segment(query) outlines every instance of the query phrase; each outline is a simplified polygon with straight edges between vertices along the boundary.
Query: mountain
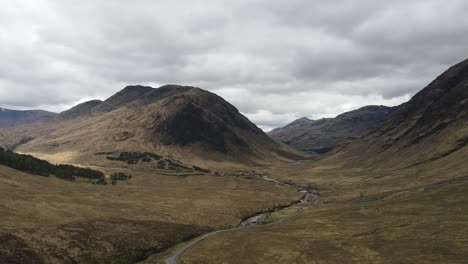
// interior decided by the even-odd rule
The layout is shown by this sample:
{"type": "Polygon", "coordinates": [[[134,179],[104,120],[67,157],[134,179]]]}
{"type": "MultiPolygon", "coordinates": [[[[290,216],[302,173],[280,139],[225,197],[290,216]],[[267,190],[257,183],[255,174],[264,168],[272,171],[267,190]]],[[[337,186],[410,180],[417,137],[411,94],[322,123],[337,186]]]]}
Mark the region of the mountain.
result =
{"type": "Polygon", "coordinates": [[[0,128],[13,127],[32,123],[47,120],[57,115],[54,113],[41,110],[31,110],[25,111],[11,110],[0,108],[0,128]]]}
{"type": "Polygon", "coordinates": [[[351,137],[358,137],[364,135],[371,129],[383,121],[386,115],[392,108],[384,106],[367,106],[356,110],[344,113],[334,118],[327,118],[313,121],[307,118],[298,119],[284,127],[273,130],[269,134],[272,138],[287,144],[296,149],[308,152],[322,154],[327,152],[334,148],[335,146],[344,142],[351,137]]]}
{"type": "Polygon", "coordinates": [[[172,85],[167,85],[156,89],[145,86],[129,86],[104,101],[97,100],[86,102],[61,113],[58,117],[44,125],[37,125],[3,134],[7,139],[8,135],[16,136],[16,141],[24,138],[31,139],[19,145],[14,144],[21,153],[28,153],[57,162],[74,162],[87,164],[96,162],[95,153],[106,152],[128,152],[137,151],[171,155],[178,159],[196,163],[210,160],[214,162],[245,163],[256,164],[265,160],[276,159],[304,158],[302,154],[274,141],[244,116],[233,106],[217,95],[195,87],[172,85]]]}
{"type": "Polygon", "coordinates": [[[59,114],[59,118],[64,119],[70,119],[94,115],[95,116],[103,113],[110,112],[121,107],[133,105],[137,107],[143,105],[151,104],[152,102],[180,93],[186,92],[195,87],[172,85],[163,86],[157,89],[148,86],[134,85],[130,85],[110,97],[104,101],[98,100],[91,100],[80,104],[59,114]]]}
{"type": "Polygon", "coordinates": [[[347,157],[348,162],[359,162],[365,164],[375,164],[392,167],[411,166],[441,160],[463,160],[468,151],[466,147],[468,143],[468,59],[450,68],[413,97],[409,102],[405,103],[391,111],[384,122],[377,127],[373,132],[361,139],[343,146],[332,157],[347,157]],[[354,156],[350,153],[360,153],[354,156]]]}
{"type": "Polygon", "coordinates": [[[312,120],[306,117],[302,117],[281,128],[278,128],[271,131],[273,132],[277,132],[281,131],[286,128],[296,127],[301,126],[308,124],[310,124],[314,122],[314,120],[312,120]]]}
{"type": "Polygon", "coordinates": [[[68,110],[61,112],[58,116],[59,119],[72,119],[76,118],[90,115],[95,107],[103,103],[101,100],[92,100],[77,105],[68,110]]]}
{"type": "Polygon", "coordinates": [[[272,140],[231,105],[215,94],[197,88],[170,85],[155,89],[149,87],[129,86],[107,100],[85,102],[45,122],[14,128],[0,129],[0,143],[19,152],[0,151],[0,243],[0,263],[104,263],[134,263],[143,261],[151,255],[214,230],[236,225],[254,212],[264,212],[276,207],[293,203],[304,195],[293,188],[263,180],[252,171],[250,166],[304,156],[272,140]],[[219,177],[219,175],[246,176],[242,177],[219,177]],[[71,165],[51,165],[60,163],[71,165]],[[247,172],[245,164],[250,165],[247,172]],[[217,171],[209,172],[214,167],[217,171]]]}
{"type": "MultiPolygon", "coordinates": [[[[194,246],[179,259],[186,263],[234,263],[232,256],[254,263],[457,263],[468,257],[465,237],[468,237],[468,162],[468,59],[450,68],[419,92],[409,101],[391,110],[383,121],[362,137],[341,144],[319,160],[297,162],[264,168],[264,172],[284,182],[299,182],[313,187],[319,197],[309,209],[305,208],[298,218],[296,213],[289,214],[289,220],[278,224],[229,235],[213,236],[203,241],[203,245],[194,246]],[[240,244],[244,247],[231,247],[240,244]]],[[[265,222],[279,221],[277,217],[265,222]]]]}

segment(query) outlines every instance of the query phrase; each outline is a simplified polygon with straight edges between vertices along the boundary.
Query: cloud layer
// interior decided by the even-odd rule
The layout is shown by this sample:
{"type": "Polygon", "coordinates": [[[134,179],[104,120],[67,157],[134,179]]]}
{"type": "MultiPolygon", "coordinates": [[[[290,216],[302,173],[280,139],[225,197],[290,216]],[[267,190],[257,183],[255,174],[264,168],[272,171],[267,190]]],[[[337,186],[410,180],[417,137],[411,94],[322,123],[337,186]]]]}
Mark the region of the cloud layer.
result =
{"type": "Polygon", "coordinates": [[[328,117],[368,104],[396,105],[407,100],[449,66],[468,57],[468,15],[468,2],[461,0],[390,1],[358,0],[315,1],[311,0],[235,0],[228,1],[214,0],[175,1],[157,0],[121,1],[21,0],[4,2],[0,11],[0,95],[0,106],[19,109],[38,108],[60,111],[79,102],[93,98],[105,99],[128,84],[144,84],[156,86],[171,83],[197,86],[218,93],[236,106],[253,121],[265,130],[282,125],[302,116],[313,118],[328,117]]]}

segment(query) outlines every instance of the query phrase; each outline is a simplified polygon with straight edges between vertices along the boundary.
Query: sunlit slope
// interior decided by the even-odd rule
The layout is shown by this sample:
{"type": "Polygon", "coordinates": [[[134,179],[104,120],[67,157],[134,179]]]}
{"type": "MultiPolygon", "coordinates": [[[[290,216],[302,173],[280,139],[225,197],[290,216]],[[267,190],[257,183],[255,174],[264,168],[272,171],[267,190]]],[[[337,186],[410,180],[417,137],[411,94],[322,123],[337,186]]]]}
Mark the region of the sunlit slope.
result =
{"type": "Polygon", "coordinates": [[[170,85],[155,89],[150,87],[138,86],[129,86],[105,101],[91,101],[75,107],[61,114],[48,124],[19,128],[13,131],[0,131],[3,136],[3,145],[15,145],[15,142],[23,141],[15,147],[18,152],[30,153],[42,158],[58,162],[67,162],[85,164],[95,163],[107,164],[105,158],[102,160],[94,153],[105,152],[134,151],[145,151],[165,155],[171,155],[180,160],[208,166],[217,163],[221,167],[231,164],[257,164],[281,160],[285,161],[304,157],[304,155],[274,141],[238,111],[235,107],[216,95],[198,88],[170,85]]]}

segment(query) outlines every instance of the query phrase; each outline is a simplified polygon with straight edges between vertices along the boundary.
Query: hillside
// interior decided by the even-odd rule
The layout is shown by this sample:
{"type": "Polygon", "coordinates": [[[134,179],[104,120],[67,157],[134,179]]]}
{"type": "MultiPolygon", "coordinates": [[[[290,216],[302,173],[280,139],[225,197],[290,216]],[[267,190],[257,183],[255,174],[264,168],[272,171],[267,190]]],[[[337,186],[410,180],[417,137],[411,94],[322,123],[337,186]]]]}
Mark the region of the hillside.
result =
{"type": "Polygon", "coordinates": [[[390,107],[380,106],[367,106],[356,110],[344,113],[334,118],[326,118],[318,120],[312,120],[305,118],[298,119],[289,124],[284,127],[276,129],[268,133],[273,139],[284,143],[296,149],[307,152],[322,154],[328,152],[336,146],[344,142],[349,138],[363,136],[373,128],[379,124],[384,120],[386,115],[391,109],[390,107]]]}
{"type": "MultiPolygon", "coordinates": [[[[235,263],[240,257],[246,263],[419,263],[463,263],[468,255],[465,239],[468,235],[467,193],[468,189],[468,166],[466,162],[468,155],[468,59],[449,69],[417,94],[408,102],[392,110],[383,122],[363,137],[340,145],[319,161],[306,161],[262,168],[258,170],[282,181],[309,184],[320,196],[319,202],[311,203],[303,207],[273,214],[266,221],[274,224],[263,225],[240,232],[226,232],[201,241],[179,256],[178,263],[235,263]],[[289,216],[288,221],[274,222],[289,216]]],[[[159,256],[167,257],[170,253],[159,256]]]]}
{"type": "Polygon", "coordinates": [[[62,120],[78,118],[91,115],[94,108],[102,103],[104,103],[100,100],[92,100],[77,105],[73,107],[72,108],[60,113],[57,117],[58,119],[62,120]]]}
{"type": "Polygon", "coordinates": [[[299,127],[303,125],[310,124],[316,121],[311,119],[310,119],[306,117],[302,117],[302,118],[297,119],[283,127],[274,129],[270,132],[272,134],[278,132],[283,131],[287,128],[295,127],[299,127]]]}
{"type": "Polygon", "coordinates": [[[412,166],[442,159],[454,158],[464,152],[468,143],[468,59],[448,69],[425,88],[418,93],[408,102],[394,109],[388,116],[386,120],[371,133],[362,139],[349,143],[332,155],[331,159],[341,159],[346,156],[349,163],[355,163],[393,167],[399,167],[412,166]],[[360,155],[351,155],[358,152],[360,155]]]}
{"type": "Polygon", "coordinates": [[[95,100],[84,103],[62,113],[56,118],[43,125],[36,125],[14,130],[3,131],[3,146],[15,146],[17,151],[30,154],[56,162],[117,166],[104,157],[95,153],[108,152],[117,155],[121,152],[130,152],[134,151],[147,152],[168,156],[193,164],[208,166],[215,164],[259,164],[266,161],[304,158],[302,154],[272,140],[260,129],[239,112],[236,108],[217,95],[194,87],[168,85],[156,89],[143,86],[129,86],[104,101],[95,100]]]}
{"type": "Polygon", "coordinates": [[[247,165],[264,163],[303,156],[286,146],[276,143],[228,103],[218,96],[197,88],[171,85],[156,89],[142,86],[130,86],[104,101],[95,100],[81,104],[48,121],[0,131],[1,144],[23,155],[7,151],[0,152],[0,173],[0,226],[0,263],[135,263],[177,244],[210,231],[237,225],[248,216],[297,201],[304,195],[291,187],[274,184],[245,169],[247,165]],[[81,172],[101,171],[112,184],[91,184],[81,172]],[[64,169],[71,169],[73,176],[83,176],[75,182],[61,180],[64,169]],[[40,177],[29,173],[50,174],[52,177],[40,177]],[[124,180],[120,177],[113,179],[114,175],[132,175],[124,180]],[[48,162],[23,154],[31,154],[48,162]],[[51,165],[59,163],[76,165],[51,165]],[[214,167],[216,171],[206,170],[214,167]]]}
{"type": "Polygon", "coordinates": [[[25,111],[11,110],[0,108],[0,128],[5,128],[14,127],[26,124],[43,121],[50,119],[57,115],[54,113],[41,110],[31,110],[25,111]]]}
{"type": "MultiPolygon", "coordinates": [[[[162,175],[151,171],[143,171],[125,170],[133,176],[130,180],[114,185],[97,185],[80,182],[65,181],[54,177],[40,177],[22,172],[0,165],[0,263],[135,263],[154,253],[162,251],[171,246],[212,230],[236,225],[246,216],[254,212],[266,210],[278,204],[287,204],[298,199],[302,195],[291,188],[276,186],[265,181],[235,177],[222,177],[203,175],[180,177],[162,175]]],[[[107,174],[113,172],[114,168],[105,168],[107,174]]]]}
{"type": "MultiPolygon", "coordinates": [[[[450,68],[406,103],[391,110],[381,123],[359,138],[342,143],[319,160],[303,160],[295,162],[273,162],[295,156],[294,152],[270,139],[231,105],[215,95],[197,88],[172,86],[157,89],[128,87],[107,100],[80,106],[74,118],[58,118],[48,123],[5,130],[4,138],[32,138],[17,146],[18,151],[37,154],[45,158],[93,165],[107,173],[117,169],[135,176],[124,184],[106,187],[31,176],[0,166],[0,213],[8,217],[1,219],[0,237],[6,257],[0,254],[0,260],[22,257],[26,260],[44,258],[46,262],[102,262],[102,256],[115,262],[132,263],[145,259],[149,263],[162,263],[182,247],[173,245],[208,232],[238,225],[241,219],[267,211],[265,218],[258,225],[235,231],[229,229],[201,240],[178,256],[177,263],[238,263],[240,258],[245,263],[462,263],[467,256],[468,216],[467,212],[468,168],[465,161],[468,154],[468,60],[450,68]],[[218,177],[218,173],[162,174],[154,166],[160,164],[147,159],[166,160],[164,167],[198,165],[229,170],[233,164],[241,162],[253,171],[233,171],[230,177],[218,177]],[[303,195],[290,186],[302,186],[313,193],[315,200],[278,210],[270,209],[298,199],[303,195]],[[174,163],[179,158],[186,163],[174,163]]],[[[303,119],[288,127],[318,122],[303,119]]],[[[355,113],[351,112],[345,120],[352,120],[355,113]]]]}

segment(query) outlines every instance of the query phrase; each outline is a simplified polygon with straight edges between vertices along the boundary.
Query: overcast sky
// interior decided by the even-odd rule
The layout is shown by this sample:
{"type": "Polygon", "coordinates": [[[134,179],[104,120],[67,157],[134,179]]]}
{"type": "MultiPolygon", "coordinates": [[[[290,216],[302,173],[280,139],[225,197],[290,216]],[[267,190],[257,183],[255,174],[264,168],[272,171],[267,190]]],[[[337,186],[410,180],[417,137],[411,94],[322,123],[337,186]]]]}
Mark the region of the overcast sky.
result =
{"type": "Polygon", "coordinates": [[[388,1],[366,0],[229,0],[192,0],[188,1],[142,0],[125,1],[18,0],[3,2],[0,11],[0,107],[16,109],[38,108],[55,111],[61,111],[77,103],[90,99],[105,99],[130,83],[157,86],[170,83],[197,86],[219,94],[236,106],[240,111],[265,130],[282,125],[302,116],[313,118],[328,117],[369,104],[397,105],[407,100],[448,67],[468,57],[468,0],[401,0],[388,1]]]}

